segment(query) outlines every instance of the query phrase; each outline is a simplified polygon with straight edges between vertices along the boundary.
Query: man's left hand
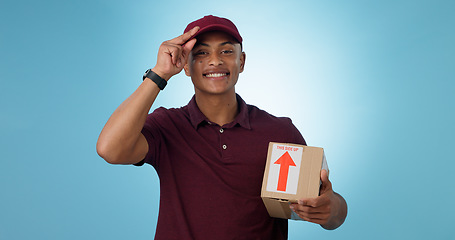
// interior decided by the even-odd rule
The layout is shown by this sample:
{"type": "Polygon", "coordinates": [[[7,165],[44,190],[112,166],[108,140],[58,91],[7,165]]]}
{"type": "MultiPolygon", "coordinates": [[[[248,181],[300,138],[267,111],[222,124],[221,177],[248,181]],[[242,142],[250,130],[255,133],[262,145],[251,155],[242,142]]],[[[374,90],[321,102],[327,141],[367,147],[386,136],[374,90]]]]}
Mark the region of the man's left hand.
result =
{"type": "Polygon", "coordinates": [[[347,212],[347,206],[345,201],[342,196],[334,192],[332,188],[332,185],[328,178],[328,174],[326,170],[321,170],[321,178],[322,184],[320,188],[320,195],[315,198],[307,198],[301,199],[296,203],[290,205],[291,209],[301,218],[306,221],[315,223],[320,224],[323,228],[328,229],[334,229],[340,226],[344,222],[347,212]]]}

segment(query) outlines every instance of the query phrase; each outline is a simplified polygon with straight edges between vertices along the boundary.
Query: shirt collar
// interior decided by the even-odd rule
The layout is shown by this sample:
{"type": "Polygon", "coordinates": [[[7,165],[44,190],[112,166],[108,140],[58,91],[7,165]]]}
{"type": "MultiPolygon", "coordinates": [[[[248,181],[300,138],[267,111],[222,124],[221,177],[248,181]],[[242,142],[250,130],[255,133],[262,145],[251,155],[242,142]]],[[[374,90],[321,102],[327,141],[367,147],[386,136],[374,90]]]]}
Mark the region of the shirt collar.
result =
{"type": "MultiPolygon", "coordinates": [[[[239,107],[239,113],[236,117],[233,122],[226,124],[225,127],[233,127],[238,124],[239,125],[247,129],[251,129],[250,126],[249,118],[248,107],[244,100],[237,94],[236,93],[237,100],[239,107]]],[[[194,128],[197,129],[199,125],[203,124],[204,123],[209,123],[209,122],[205,115],[201,112],[197,105],[195,98],[195,96],[194,95],[188,104],[188,110],[190,118],[190,120],[194,128]]]]}

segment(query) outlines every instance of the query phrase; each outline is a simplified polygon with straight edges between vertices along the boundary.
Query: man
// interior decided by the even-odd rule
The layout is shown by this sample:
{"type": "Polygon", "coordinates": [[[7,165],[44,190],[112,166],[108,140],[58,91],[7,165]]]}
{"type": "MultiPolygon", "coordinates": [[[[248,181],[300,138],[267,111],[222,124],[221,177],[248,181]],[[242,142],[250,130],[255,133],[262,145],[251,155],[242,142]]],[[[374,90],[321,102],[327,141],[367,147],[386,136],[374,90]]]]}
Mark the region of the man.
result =
{"type": "MultiPolygon", "coordinates": [[[[160,45],[156,66],[145,73],[143,84],[115,110],[100,134],[97,145],[98,154],[111,164],[151,164],[156,170],[160,179],[160,207],[155,239],[287,239],[287,220],[270,218],[260,196],[262,178],[265,167],[268,143],[272,141],[302,144],[306,144],[302,136],[289,119],[275,117],[251,105],[247,105],[235,91],[237,80],[245,65],[246,56],[242,49],[242,39],[236,27],[230,20],[209,15],[189,24],[182,35],[160,45]],[[175,109],[158,108],[152,114],[148,113],[160,90],[164,89],[168,80],[182,70],[191,78],[196,93],[187,106],[175,109]]],[[[326,172],[322,171],[320,196],[312,199],[304,199],[290,206],[302,219],[319,224],[326,229],[335,229],[343,223],[347,211],[346,203],[342,197],[333,191],[326,172]]]]}

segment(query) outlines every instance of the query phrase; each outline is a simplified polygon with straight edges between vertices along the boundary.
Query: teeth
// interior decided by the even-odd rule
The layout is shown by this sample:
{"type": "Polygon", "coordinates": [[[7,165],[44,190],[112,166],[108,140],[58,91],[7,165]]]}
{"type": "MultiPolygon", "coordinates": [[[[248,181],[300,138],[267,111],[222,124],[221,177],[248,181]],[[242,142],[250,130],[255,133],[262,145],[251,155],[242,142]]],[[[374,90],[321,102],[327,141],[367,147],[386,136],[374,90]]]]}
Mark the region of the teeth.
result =
{"type": "Polygon", "coordinates": [[[207,76],[205,77],[220,77],[225,76],[228,74],[226,73],[210,73],[205,75],[207,76]]]}

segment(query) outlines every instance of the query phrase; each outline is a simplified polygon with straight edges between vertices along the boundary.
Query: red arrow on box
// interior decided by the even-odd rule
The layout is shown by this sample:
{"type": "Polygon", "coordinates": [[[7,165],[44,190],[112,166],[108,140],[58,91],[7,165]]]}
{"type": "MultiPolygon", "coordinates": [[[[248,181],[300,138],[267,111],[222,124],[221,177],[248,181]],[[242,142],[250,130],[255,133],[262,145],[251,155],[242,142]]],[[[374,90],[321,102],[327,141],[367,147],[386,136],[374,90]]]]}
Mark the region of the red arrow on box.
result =
{"type": "Polygon", "coordinates": [[[288,176],[290,166],[296,166],[289,153],[286,151],[279,159],[273,163],[276,164],[280,164],[280,170],[279,174],[277,190],[280,191],[286,191],[288,176]]]}

